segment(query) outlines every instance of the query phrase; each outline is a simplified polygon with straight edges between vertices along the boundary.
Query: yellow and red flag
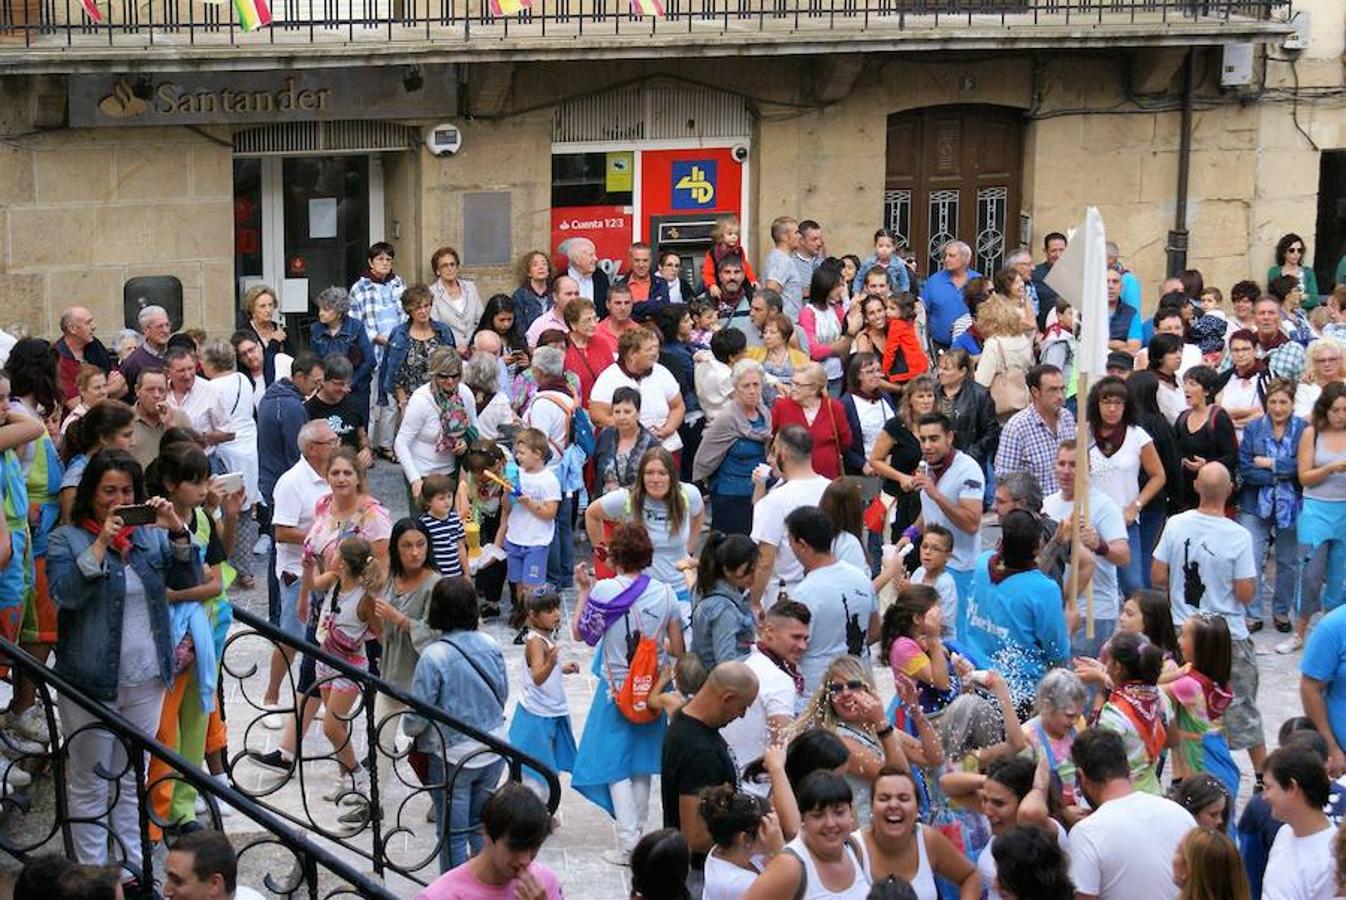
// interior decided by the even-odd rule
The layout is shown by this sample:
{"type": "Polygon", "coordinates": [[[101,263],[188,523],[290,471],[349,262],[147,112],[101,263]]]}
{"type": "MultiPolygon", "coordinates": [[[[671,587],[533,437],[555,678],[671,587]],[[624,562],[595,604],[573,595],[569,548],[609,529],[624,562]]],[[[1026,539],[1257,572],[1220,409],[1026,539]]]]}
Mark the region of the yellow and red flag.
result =
{"type": "Polygon", "coordinates": [[[491,4],[492,14],[497,17],[517,15],[524,10],[531,8],[531,0],[491,0],[491,4]]]}
{"type": "Polygon", "coordinates": [[[272,24],[272,15],[267,0],[232,0],[243,32],[249,32],[268,25],[272,24]]]}
{"type": "Polygon", "coordinates": [[[634,16],[646,16],[663,17],[665,13],[663,3],[658,0],[631,0],[631,11],[634,16]]]}

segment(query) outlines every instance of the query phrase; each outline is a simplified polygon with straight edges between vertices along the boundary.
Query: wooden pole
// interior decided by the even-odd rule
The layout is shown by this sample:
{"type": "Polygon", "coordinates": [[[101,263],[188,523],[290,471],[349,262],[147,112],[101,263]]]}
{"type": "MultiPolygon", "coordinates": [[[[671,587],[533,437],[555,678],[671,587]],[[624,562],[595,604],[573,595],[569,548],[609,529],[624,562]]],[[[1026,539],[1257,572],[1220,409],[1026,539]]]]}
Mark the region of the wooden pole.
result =
{"type": "MultiPolygon", "coordinates": [[[[1089,463],[1089,449],[1090,438],[1086,413],[1082,413],[1077,420],[1077,440],[1074,510],[1071,539],[1071,570],[1069,580],[1069,603],[1075,603],[1080,593],[1080,560],[1083,549],[1080,537],[1082,526],[1090,520],[1089,488],[1090,484],[1089,463]]],[[[1095,633],[1093,580],[1083,586],[1086,598],[1085,617],[1085,639],[1093,640],[1095,633]]],[[[1089,386],[1089,374],[1080,371],[1077,375],[1077,408],[1087,409],[1089,386]]]]}

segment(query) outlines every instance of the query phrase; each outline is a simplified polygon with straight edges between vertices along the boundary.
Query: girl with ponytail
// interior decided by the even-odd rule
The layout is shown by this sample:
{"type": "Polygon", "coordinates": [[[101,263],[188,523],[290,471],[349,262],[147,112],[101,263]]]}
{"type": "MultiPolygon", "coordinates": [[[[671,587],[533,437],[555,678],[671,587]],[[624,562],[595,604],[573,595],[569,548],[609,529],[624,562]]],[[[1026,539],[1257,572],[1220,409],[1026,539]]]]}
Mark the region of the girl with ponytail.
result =
{"type": "Polygon", "coordinates": [[[747,597],[747,590],[751,585],[758,555],[758,545],[746,535],[712,531],[701,549],[692,614],[693,648],[709,672],[720,662],[746,659],[756,639],[756,622],[747,597]]]}

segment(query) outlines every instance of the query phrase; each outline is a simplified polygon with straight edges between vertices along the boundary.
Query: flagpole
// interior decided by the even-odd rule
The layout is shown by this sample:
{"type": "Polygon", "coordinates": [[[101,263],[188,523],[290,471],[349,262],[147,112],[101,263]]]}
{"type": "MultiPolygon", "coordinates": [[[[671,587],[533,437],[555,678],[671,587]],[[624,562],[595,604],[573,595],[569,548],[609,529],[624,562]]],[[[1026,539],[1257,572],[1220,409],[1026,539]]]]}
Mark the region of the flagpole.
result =
{"type": "MultiPolygon", "coordinates": [[[[1082,371],[1077,375],[1077,408],[1084,407],[1087,413],[1077,419],[1076,433],[1077,443],[1074,498],[1075,497],[1071,542],[1070,603],[1076,603],[1080,593],[1080,567],[1083,545],[1080,536],[1083,525],[1090,521],[1089,487],[1090,483],[1089,460],[1089,442],[1090,438],[1087,414],[1089,383],[1089,373],[1082,371]]],[[[1084,587],[1086,601],[1085,608],[1085,635],[1087,640],[1093,640],[1095,633],[1093,582],[1092,578],[1084,587]]]]}

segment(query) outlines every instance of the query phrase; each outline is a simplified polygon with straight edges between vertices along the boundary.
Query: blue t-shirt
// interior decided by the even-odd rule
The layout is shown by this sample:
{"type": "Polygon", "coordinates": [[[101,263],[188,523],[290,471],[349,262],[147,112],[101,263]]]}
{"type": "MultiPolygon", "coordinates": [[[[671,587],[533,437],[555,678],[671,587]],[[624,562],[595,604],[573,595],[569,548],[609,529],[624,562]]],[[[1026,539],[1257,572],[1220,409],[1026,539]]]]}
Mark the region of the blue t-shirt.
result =
{"type": "MultiPolygon", "coordinates": [[[[928,278],[921,292],[921,299],[926,306],[928,317],[927,327],[931,340],[946,345],[951,343],[952,327],[959,317],[968,314],[968,309],[962,293],[962,289],[954,284],[948,270],[941,270],[928,278]]],[[[968,280],[982,276],[969,269],[967,275],[968,280]]]]}
{"type": "Polygon", "coordinates": [[[1333,735],[1339,746],[1346,746],[1346,606],[1340,606],[1323,617],[1308,637],[1301,663],[1301,672],[1304,676],[1325,683],[1324,698],[1333,735]]]}
{"type": "MultiPolygon", "coordinates": [[[[750,496],[753,492],[752,473],[756,466],[766,461],[766,446],[763,442],[740,436],[730,447],[713,477],[713,486],[716,493],[727,496],[750,496]]],[[[766,424],[765,417],[760,417],[753,423],[754,427],[765,428],[766,424]]]]}
{"type": "Polygon", "coordinates": [[[1070,640],[1066,625],[1060,586],[1036,569],[1015,574],[996,584],[991,582],[989,566],[993,553],[987,551],[978,559],[973,575],[968,614],[968,631],[965,639],[972,651],[989,667],[999,670],[1006,679],[1016,705],[1032,700],[1039,680],[1051,667],[1065,663],[1070,658],[1070,640]]]}

